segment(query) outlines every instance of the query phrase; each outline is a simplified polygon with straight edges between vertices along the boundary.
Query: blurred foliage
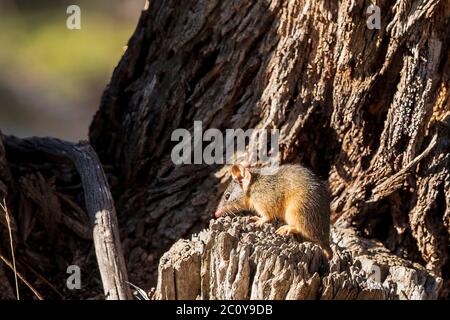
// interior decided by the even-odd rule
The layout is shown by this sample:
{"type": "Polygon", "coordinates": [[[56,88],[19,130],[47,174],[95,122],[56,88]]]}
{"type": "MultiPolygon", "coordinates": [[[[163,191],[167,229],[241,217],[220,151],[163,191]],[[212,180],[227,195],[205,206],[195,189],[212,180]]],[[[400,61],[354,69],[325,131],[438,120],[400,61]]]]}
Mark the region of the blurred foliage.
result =
{"type": "Polygon", "coordinates": [[[0,51],[0,68],[16,73],[24,73],[37,77],[42,81],[49,82],[54,89],[71,98],[81,95],[86,94],[92,84],[108,77],[121,56],[125,45],[134,28],[134,24],[124,25],[116,22],[112,17],[82,9],[82,30],[70,30],[66,28],[66,16],[65,11],[28,12],[24,14],[11,13],[0,20],[0,28],[7,31],[0,33],[0,41],[4,49],[0,51]]]}

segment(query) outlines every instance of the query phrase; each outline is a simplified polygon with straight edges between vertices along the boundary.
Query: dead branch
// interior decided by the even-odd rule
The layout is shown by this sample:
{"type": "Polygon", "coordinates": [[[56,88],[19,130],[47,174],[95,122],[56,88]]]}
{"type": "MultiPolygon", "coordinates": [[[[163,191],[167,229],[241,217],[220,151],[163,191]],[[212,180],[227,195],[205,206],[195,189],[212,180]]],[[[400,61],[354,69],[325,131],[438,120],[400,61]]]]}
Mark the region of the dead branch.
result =
{"type": "Polygon", "coordinates": [[[86,207],[90,220],[97,260],[101,276],[106,299],[132,299],[131,293],[127,284],[128,279],[125,262],[119,237],[118,223],[113,200],[104,171],[94,150],[87,141],[76,144],[53,138],[40,138],[34,137],[27,139],[20,139],[10,136],[4,139],[7,147],[23,153],[40,152],[72,161],[81,177],[84,193],[86,207]]]}

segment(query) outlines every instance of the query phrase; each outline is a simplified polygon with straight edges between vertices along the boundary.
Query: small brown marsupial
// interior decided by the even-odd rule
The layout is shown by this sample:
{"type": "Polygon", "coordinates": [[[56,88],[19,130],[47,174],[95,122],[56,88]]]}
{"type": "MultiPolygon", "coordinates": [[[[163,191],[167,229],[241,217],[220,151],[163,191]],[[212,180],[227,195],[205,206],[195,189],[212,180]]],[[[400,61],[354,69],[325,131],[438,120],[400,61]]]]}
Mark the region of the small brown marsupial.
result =
{"type": "Polygon", "coordinates": [[[234,165],[230,168],[232,179],[224,193],[214,216],[219,217],[225,214],[246,210],[254,211],[258,215],[251,218],[259,226],[272,220],[278,219],[286,223],[277,230],[279,235],[299,234],[304,240],[316,243],[323,249],[328,259],[332,258],[333,253],[329,244],[330,224],[330,195],[326,184],[319,179],[309,170],[299,165],[281,165],[274,174],[264,175],[256,169],[250,169],[240,165],[234,165]]]}

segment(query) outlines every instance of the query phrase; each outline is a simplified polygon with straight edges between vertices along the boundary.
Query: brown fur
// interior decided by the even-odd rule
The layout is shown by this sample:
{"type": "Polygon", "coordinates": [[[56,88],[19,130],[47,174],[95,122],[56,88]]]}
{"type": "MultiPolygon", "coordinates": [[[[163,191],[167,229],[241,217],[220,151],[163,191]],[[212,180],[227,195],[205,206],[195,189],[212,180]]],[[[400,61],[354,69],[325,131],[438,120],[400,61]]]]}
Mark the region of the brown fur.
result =
{"type": "Polygon", "coordinates": [[[333,254],[329,244],[330,222],[330,198],[327,186],[321,181],[309,170],[299,165],[282,165],[277,172],[271,175],[262,175],[256,170],[234,165],[232,169],[233,178],[225,192],[219,205],[216,216],[220,216],[227,213],[245,210],[255,211],[258,216],[252,219],[259,224],[265,223],[276,219],[287,223],[276,231],[281,235],[298,234],[305,240],[316,243],[322,247],[329,260],[333,254]]]}

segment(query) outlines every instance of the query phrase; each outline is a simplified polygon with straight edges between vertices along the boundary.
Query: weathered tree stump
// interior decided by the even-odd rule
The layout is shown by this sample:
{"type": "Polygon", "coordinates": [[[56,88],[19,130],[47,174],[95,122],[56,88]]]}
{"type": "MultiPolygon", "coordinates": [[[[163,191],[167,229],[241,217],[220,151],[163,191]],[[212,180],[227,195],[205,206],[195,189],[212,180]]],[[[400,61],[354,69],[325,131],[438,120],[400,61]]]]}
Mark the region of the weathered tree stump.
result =
{"type": "Polygon", "coordinates": [[[157,286],[151,297],[155,299],[436,299],[443,279],[430,274],[425,268],[393,255],[378,242],[359,238],[352,229],[339,225],[332,228],[334,258],[328,263],[319,246],[309,242],[300,242],[293,237],[284,237],[277,235],[273,224],[267,224],[261,228],[250,222],[248,217],[231,217],[227,216],[211,222],[209,228],[192,237],[191,240],[179,240],[162,257],[159,265],[157,286]]]}

